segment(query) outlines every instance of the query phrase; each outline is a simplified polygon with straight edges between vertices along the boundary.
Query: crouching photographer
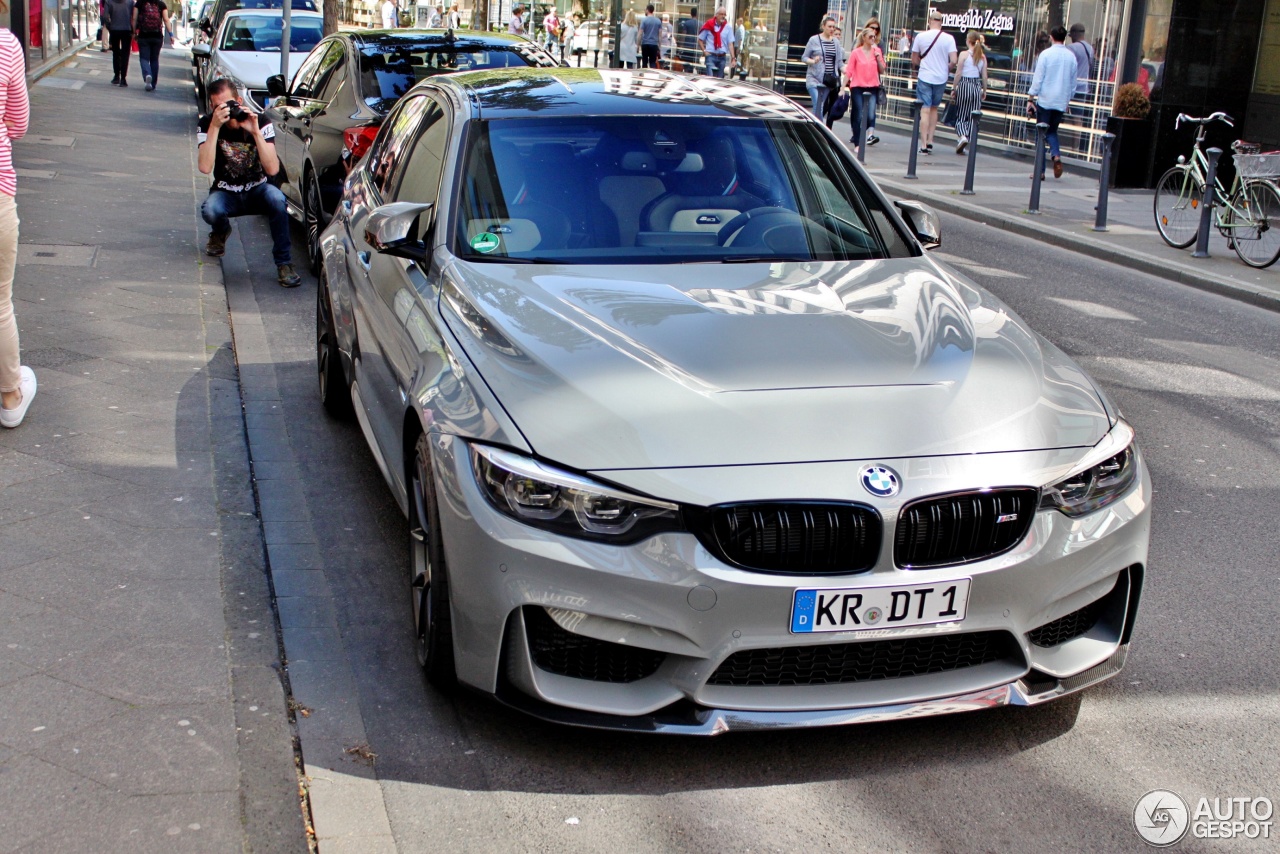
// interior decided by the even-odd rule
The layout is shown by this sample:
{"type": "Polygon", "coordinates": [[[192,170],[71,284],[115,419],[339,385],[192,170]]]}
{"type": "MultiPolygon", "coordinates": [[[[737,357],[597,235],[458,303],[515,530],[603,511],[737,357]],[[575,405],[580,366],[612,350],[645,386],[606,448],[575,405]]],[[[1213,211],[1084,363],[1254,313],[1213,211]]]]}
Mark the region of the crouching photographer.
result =
{"type": "Polygon", "coordinates": [[[274,143],[274,129],[270,123],[259,125],[259,117],[236,100],[236,90],[230,80],[218,79],[209,84],[207,92],[212,111],[199,119],[198,148],[198,167],[201,173],[213,175],[213,181],[209,195],[202,205],[202,217],[213,227],[204,252],[213,257],[224,255],[226,239],[231,230],[230,218],[249,215],[263,215],[267,217],[273,241],[273,260],[277,267],[279,284],[293,288],[302,282],[291,263],[290,221],[284,194],[267,180],[279,172],[280,166],[274,143]]]}

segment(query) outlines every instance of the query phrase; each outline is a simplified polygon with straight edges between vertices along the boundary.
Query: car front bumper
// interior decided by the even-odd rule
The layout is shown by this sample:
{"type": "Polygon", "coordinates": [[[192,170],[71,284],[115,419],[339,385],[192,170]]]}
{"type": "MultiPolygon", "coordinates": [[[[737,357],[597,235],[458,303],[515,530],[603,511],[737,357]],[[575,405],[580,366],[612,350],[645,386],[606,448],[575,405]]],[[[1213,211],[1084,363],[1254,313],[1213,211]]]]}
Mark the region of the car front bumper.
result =
{"type": "MultiPolygon", "coordinates": [[[[1025,539],[1010,552],[969,565],[923,570],[893,568],[891,553],[869,572],[836,577],[779,575],[746,571],[722,563],[688,533],[658,535],[631,546],[616,546],[560,537],[519,523],[492,508],[475,483],[465,441],[437,435],[433,442],[439,476],[441,523],[451,589],[456,662],[460,682],[497,696],[504,703],[546,719],[593,727],[711,735],[731,730],[821,726],[923,716],[1006,705],[1034,705],[1082,689],[1117,673],[1123,663],[1142,585],[1150,523],[1150,489],[1145,467],[1124,497],[1100,511],[1074,520],[1052,510],[1039,511],[1025,539]],[[971,633],[1000,635],[1009,653],[971,666],[833,684],[714,684],[710,680],[722,662],[737,651],[944,638],[971,633]],[[968,611],[962,623],[814,635],[789,632],[792,597],[797,588],[854,587],[941,582],[971,578],[968,611]],[[660,653],[661,665],[644,677],[623,682],[569,675],[539,666],[531,644],[526,608],[544,608],[563,632],[601,642],[603,649],[660,653]],[[1099,616],[1087,629],[1049,647],[1033,643],[1028,634],[1093,606],[1099,616]]],[[[767,483],[774,474],[767,465],[756,472],[757,489],[776,495],[795,493],[795,466],[786,472],[787,485],[767,483]]],[[[947,483],[929,483],[927,490],[941,492],[977,480],[969,461],[951,466],[947,483]]],[[[829,463],[822,470],[838,469],[830,482],[855,483],[858,463],[829,463]]],[[[894,507],[881,507],[888,541],[896,519],[894,507]]],[[[1024,453],[1014,462],[1029,465],[1024,453]]]]}

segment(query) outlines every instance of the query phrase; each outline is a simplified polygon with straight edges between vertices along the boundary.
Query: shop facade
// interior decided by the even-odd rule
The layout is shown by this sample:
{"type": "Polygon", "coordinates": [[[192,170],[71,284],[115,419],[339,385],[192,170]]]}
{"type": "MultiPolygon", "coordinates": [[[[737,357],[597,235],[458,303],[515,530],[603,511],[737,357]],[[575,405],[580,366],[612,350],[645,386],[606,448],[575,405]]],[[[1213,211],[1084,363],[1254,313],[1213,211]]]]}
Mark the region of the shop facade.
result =
{"type": "Polygon", "coordinates": [[[75,48],[87,40],[96,37],[100,18],[97,0],[10,0],[0,12],[0,23],[12,31],[26,51],[28,69],[34,68],[75,48]]]}

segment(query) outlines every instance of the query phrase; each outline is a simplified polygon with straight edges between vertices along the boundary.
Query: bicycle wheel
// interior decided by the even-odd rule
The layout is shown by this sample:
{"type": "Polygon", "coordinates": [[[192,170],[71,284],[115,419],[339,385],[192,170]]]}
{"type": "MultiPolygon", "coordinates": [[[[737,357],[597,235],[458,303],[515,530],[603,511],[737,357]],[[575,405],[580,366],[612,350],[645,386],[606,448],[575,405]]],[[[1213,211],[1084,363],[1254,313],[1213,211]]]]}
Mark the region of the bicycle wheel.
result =
{"type": "Polygon", "coordinates": [[[1196,239],[1200,216],[1200,204],[1204,189],[1203,184],[1196,181],[1190,170],[1174,167],[1164,173],[1157,185],[1154,198],[1154,214],[1157,227],[1163,240],[1172,247],[1181,249],[1189,247],[1196,239]]]}
{"type": "Polygon", "coordinates": [[[1244,263],[1254,268],[1265,268],[1276,262],[1280,255],[1280,193],[1274,185],[1263,181],[1246,184],[1233,198],[1230,216],[1232,224],[1232,244],[1237,254],[1244,263]]]}

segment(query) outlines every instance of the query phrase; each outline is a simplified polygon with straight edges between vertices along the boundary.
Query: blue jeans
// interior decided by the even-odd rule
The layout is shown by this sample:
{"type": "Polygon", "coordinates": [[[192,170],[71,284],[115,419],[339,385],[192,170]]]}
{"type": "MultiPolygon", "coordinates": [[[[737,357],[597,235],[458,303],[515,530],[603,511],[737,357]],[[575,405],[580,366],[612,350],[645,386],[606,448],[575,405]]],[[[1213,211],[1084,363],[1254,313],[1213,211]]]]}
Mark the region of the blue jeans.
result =
{"type": "Polygon", "coordinates": [[[1064,111],[1042,107],[1037,104],[1037,122],[1043,122],[1049,125],[1045,138],[1048,145],[1050,158],[1056,158],[1060,156],[1058,129],[1060,123],[1064,116],[1064,111]]]}
{"type": "Polygon", "coordinates": [[[213,189],[202,205],[202,215],[205,221],[211,225],[214,232],[226,235],[231,229],[230,218],[249,215],[267,215],[273,242],[273,260],[277,266],[291,263],[291,247],[290,224],[285,197],[279,189],[269,183],[265,182],[245,192],[235,192],[213,189]]]}
{"type": "Polygon", "coordinates": [[[821,120],[825,120],[825,107],[828,95],[831,90],[827,87],[809,82],[806,82],[806,87],[811,99],[811,108],[814,114],[821,120]]]}
{"type": "Polygon", "coordinates": [[[708,53],[705,58],[706,62],[706,75],[717,78],[724,78],[724,74],[727,58],[727,53],[708,53]]]}
{"type": "Polygon", "coordinates": [[[148,76],[152,77],[154,83],[158,78],[158,70],[160,53],[163,42],[163,37],[139,37],[137,40],[139,48],[139,56],[142,74],[144,79],[148,76]]]}
{"type": "Polygon", "coordinates": [[[850,118],[852,126],[852,141],[858,141],[862,111],[864,93],[868,93],[867,104],[867,128],[869,137],[875,125],[875,119],[878,88],[864,87],[852,87],[850,91],[850,118]]]}

